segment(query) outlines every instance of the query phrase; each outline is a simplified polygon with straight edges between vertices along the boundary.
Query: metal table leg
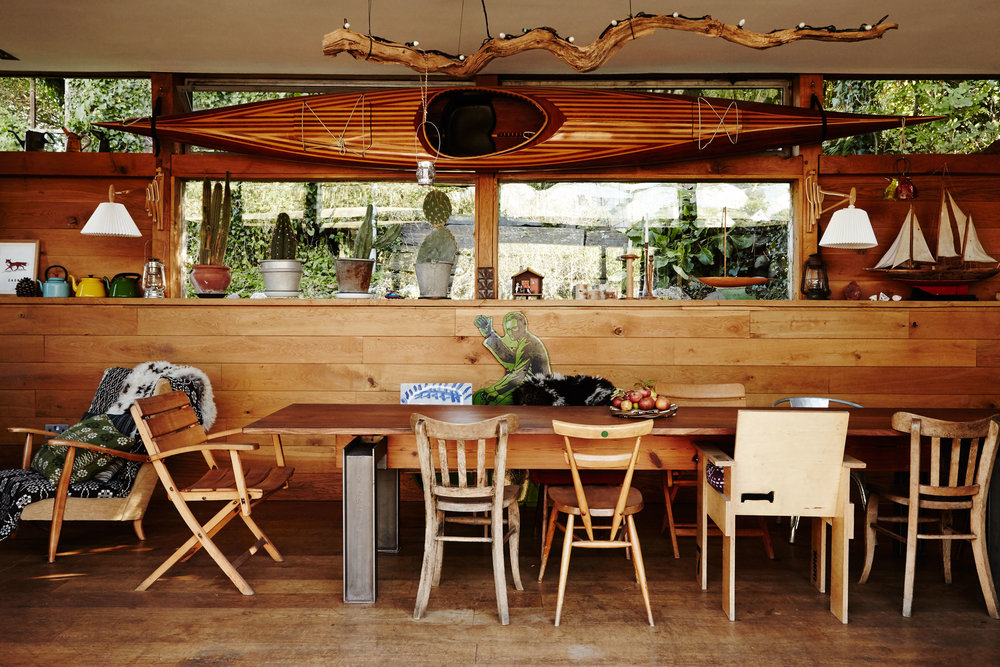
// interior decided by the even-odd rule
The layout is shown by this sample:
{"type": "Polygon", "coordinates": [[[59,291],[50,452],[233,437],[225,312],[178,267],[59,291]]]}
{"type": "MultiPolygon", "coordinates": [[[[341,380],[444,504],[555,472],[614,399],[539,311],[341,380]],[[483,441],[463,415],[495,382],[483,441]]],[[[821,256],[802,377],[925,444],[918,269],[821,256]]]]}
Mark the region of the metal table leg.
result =
{"type": "Polygon", "coordinates": [[[387,469],[387,439],[378,437],[357,437],[343,449],[343,488],[342,493],[343,531],[343,600],[348,603],[375,603],[377,596],[377,552],[395,553],[399,551],[398,528],[398,471],[387,469]]]}

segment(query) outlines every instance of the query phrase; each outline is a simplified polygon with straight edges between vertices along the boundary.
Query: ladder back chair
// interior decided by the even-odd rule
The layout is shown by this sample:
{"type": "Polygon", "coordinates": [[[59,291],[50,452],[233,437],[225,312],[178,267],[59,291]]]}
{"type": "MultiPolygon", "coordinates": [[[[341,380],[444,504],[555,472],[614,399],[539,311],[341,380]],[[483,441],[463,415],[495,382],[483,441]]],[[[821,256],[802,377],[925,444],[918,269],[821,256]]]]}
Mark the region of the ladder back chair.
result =
{"type": "MultiPolygon", "coordinates": [[[[862,405],[846,400],[834,398],[809,396],[782,397],[773,402],[772,407],[778,407],[786,403],[792,408],[815,408],[820,409],[840,406],[852,408],[862,408],[862,405]]],[[[852,472],[851,478],[857,488],[863,509],[867,506],[867,485],[862,472],[852,472]]],[[[789,543],[794,544],[797,531],[800,524],[800,517],[794,516],[790,520],[789,543]]]]}
{"type": "Polygon", "coordinates": [[[722,607],[729,620],[735,620],[735,521],[738,516],[814,516],[810,579],[820,592],[825,592],[826,554],[826,524],[832,527],[832,552],[830,604],[831,613],[844,623],[848,622],[848,545],[853,533],[853,509],[849,495],[851,470],[865,467],[863,463],[844,454],[849,413],[841,411],[820,412],[811,410],[767,411],[741,410],[738,416],[735,448],[732,458],[716,448],[699,445],[699,511],[698,540],[700,559],[698,571],[702,589],[707,589],[708,523],[709,518],[721,529],[723,548],[722,607]],[[709,462],[723,470],[722,484],[716,485],[706,475],[709,462]]]}
{"type": "Polygon", "coordinates": [[[902,616],[911,617],[917,546],[918,540],[935,540],[941,543],[945,582],[952,583],[951,550],[953,540],[970,541],[979,581],[989,614],[994,619],[998,619],[998,598],[987,553],[985,520],[988,492],[997,455],[1000,415],[972,422],[953,422],[935,419],[906,412],[898,412],[893,415],[892,428],[910,435],[909,483],[904,487],[872,487],[866,515],[866,561],[860,581],[864,584],[870,576],[876,543],[876,532],[906,544],[902,616]],[[905,516],[879,514],[882,501],[906,507],[905,516]],[[955,512],[968,512],[967,521],[955,526],[955,512]],[[936,532],[922,532],[919,524],[937,524],[936,532]],[[905,527],[905,535],[898,535],[891,527],[905,527]],[[926,468],[921,467],[921,454],[925,454],[926,468]],[[934,514],[921,516],[923,510],[934,514]]]}
{"type": "Polygon", "coordinates": [[[503,625],[510,624],[503,547],[505,541],[509,544],[512,577],[516,590],[523,590],[518,563],[520,520],[517,501],[520,485],[504,485],[508,435],[517,431],[518,421],[516,415],[508,414],[478,422],[461,424],[440,421],[415,413],[411,417],[411,426],[416,436],[425,506],[425,540],[421,572],[413,618],[419,620],[427,609],[431,587],[439,584],[442,567],[444,542],[487,543],[491,545],[494,581],[499,617],[503,625]],[[445,534],[447,523],[487,527],[484,536],[445,534]],[[492,461],[492,477],[487,473],[492,461]],[[504,509],[507,514],[505,531],[504,509]]]}
{"type": "MultiPolygon", "coordinates": [[[[682,406],[721,406],[746,407],[746,394],[744,385],[737,383],[657,383],[657,392],[668,397],[672,402],[682,406]]],[[[697,477],[689,471],[663,470],[661,476],[663,488],[665,509],[661,532],[668,532],[670,537],[675,559],[680,557],[677,537],[696,537],[696,522],[685,522],[679,523],[675,521],[673,504],[680,488],[695,488],[699,485],[697,477]]],[[[758,528],[740,528],[739,536],[760,536],[768,559],[774,559],[774,554],[766,521],[761,517],[758,528]]]]}
{"type": "Polygon", "coordinates": [[[203,547],[243,595],[254,595],[254,590],[236,570],[250,557],[263,548],[277,563],[284,558],[251,517],[252,507],[285,485],[293,474],[294,468],[285,466],[280,444],[275,443],[276,465],[253,464],[243,465],[239,453],[258,449],[260,445],[211,441],[241,432],[238,428],[207,435],[200,425],[188,398],[182,391],[175,392],[140,400],[133,404],[131,411],[154,468],[165,488],[168,496],[192,533],[191,537],[135,589],[143,592],[178,562],[188,559],[203,547]],[[232,561],[228,560],[211,538],[238,515],[256,539],[254,544],[232,561]],[[201,453],[208,466],[207,472],[197,481],[185,488],[178,487],[164,461],[170,457],[191,452],[201,453]],[[203,525],[194,515],[187,503],[199,501],[223,501],[225,505],[203,525]],[[228,452],[230,468],[222,468],[216,462],[212,452],[228,452]]]}
{"type": "Polygon", "coordinates": [[[549,486],[548,495],[552,508],[548,523],[538,581],[542,580],[557,525],[564,533],[555,623],[560,624],[571,555],[573,547],[602,549],[621,548],[629,550],[646,609],[649,625],[654,625],[640,544],[633,516],[643,508],[642,493],[631,485],[642,437],[651,433],[653,420],[611,425],[585,425],[552,420],[554,432],[564,438],[565,455],[573,479],[573,487],[549,486]],[[624,478],[620,485],[592,485],[581,482],[581,469],[624,470],[624,478]],[[567,516],[564,524],[558,523],[559,513],[567,516]],[[601,524],[595,523],[594,518],[608,521],[601,524]],[[576,525],[574,517],[580,517],[581,525],[576,525]]]}

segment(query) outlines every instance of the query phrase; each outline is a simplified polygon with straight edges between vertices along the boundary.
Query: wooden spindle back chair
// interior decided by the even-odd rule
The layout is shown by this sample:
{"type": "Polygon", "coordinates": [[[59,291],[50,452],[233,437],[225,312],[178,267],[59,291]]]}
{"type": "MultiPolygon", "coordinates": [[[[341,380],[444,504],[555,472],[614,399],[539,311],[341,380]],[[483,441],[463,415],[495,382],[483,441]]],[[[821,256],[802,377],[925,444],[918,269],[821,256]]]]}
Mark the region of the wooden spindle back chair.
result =
{"type": "Polygon", "coordinates": [[[866,520],[866,563],[860,580],[863,584],[869,577],[873,563],[877,532],[906,544],[903,605],[902,615],[911,616],[917,544],[918,540],[940,540],[945,581],[952,582],[951,547],[953,540],[970,541],[979,580],[990,617],[999,619],[998,598],[987,553],[985,520],[987,500],[1000,437],[1000,415],[972,422],[950,422],[901,411],[893,415],[892,428],[910,436],[909,483],[904,487],[873,486],[869,496],[866,520]],[[907,507],[906,516],[878,513],[882,500],[907,507]],[[968,530],[958,530],[955,525],[955,512],[968,512],[968,530]],[[921,532],[919,524],[937,524],[936,532],[921,532]],[[905,525],[905,535],[899,534],[892,528],[905,525]],[[921,515],[921,511],[937,512],[935,516],[921,515]],[[925,454],[926,467],[922,467],[921,454],[925,454]]]}
{"type": "Polygon", "coordinates": [[[431,587],[439,585],[444,542],[479,542],[491,544],[495,587],[499,615],[502,624],[509,625],[509,617],[503,549],[504,541],[509,543],[512,576],[517,590],[522,590],[518,561],[520,522],[517,500],[520,485],[505,485],[507,446],[508,435],[517,430],[518,422],[516,415],[508,414],[478,422],[461,424],[439,421],[416,413],[411,416],[411,426],[416,435],[425,507],[425,540],[423,561],[413,619],[421,618],[427,607],[431,587]],[[487,530],[484,536],[445,534],[447,523],[485,526],[487,530]],[[505,508],[507,512],[507,530],[503,529],[505,508]]]}
{"type": "Polygon", "coordinates": [[[654,625],[640,545],[633,516],[643,508],[642,493],[631,485],[642,437],[650,433],[653,425],[652,420],[610,425],[577,424],[553,420],[554,433],[563,435],[566,459],[571,472],[573,487],[552,486],[547,490],[552,509],[548,522],[539,579],[542,580],[556,527],[564,531],[564,538],[555,622],[557,627],[560,623],[572,547],[630,549],[637,580],[640,586],[650,626],[654,625]],[[580,469],[623,470],[624,478],[620,485],[599,485],[583,484],[580,469]],[[564,524],[558,523],[559,513],[567,516],[564,524]],[[581,526],[574,525],[577,515],[581,521],[581,526]],[[594,523],[595,517],[607,523],[594,523]]]}

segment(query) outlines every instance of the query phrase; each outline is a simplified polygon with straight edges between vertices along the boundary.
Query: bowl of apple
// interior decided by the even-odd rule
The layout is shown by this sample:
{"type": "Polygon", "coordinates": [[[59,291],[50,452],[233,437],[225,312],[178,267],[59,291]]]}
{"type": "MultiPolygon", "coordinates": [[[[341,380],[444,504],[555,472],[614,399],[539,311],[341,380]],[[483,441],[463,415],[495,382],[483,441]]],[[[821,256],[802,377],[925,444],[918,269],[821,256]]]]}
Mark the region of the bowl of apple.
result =
{"type": "Polygon", "coordinates": [[[656,392],[655,386],[648,384],[639,384],[631,389],[617,389],[611,399],[610,411],[612,415],[624,418],[655,418],[672,416],[677,410],[678,406],[670,402],[669,398],[656,392]]]}

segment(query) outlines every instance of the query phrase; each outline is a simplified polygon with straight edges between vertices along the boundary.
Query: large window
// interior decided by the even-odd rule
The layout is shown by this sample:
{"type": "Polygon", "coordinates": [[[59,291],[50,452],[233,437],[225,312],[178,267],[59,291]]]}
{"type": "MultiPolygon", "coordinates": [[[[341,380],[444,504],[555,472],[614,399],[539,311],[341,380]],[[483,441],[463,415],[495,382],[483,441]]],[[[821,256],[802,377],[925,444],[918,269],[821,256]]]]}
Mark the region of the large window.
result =
{"type": "MultiPolygon", "coordinates": [[[[421,205],[429,189],[412,182],[360,182],[284,183],[233,182],[233,223],[225,261],[234,276],[229,291],[245,297],[264,290],[257,262],[266,258],[271,231],[279,213],[286,212],[291,218],[299,240],[298,258],[305,260],[301,289],[304,297],[313,298],[335,297],[337,290],[334,257],[346,253],[370,203],[375,206],[376,236],[389,225],[400,224],[403,231],[395,242],[377,255],[371,291],[380,297],[392,293],[411,298],[418,297],[414,268],[416,250],[431,228],[424,218],[421,205]]],[[[453,271],[451,298],[462,299],[474,297],[473,261],[474,241],[474,188],[470,186],[435,186],[449,195],[453,212],[447,226],[456,238],[459,251],[453,271]]],[[[188,268],[197,257],[202,193],[201,181],[188,181],[185,191],[184,212],[187,228],[188,268]]]]}
{"type": "Polygon", "coordinates": [[[641,255],[648,241],[653,269],[652,295],[670,298],[748,298],[789,299],[788,259],[791,236],[791,189],[787,183],[695,183],[542,182],[501,184],[500,209],[498,288],[500,298],[511,298],[511,276],[529,268],[543,276],[544,298],[622,295],[625,285],[624,254],[639,254],[635,269],[637,293],[646,291],[641,255]],[[696,279],[698,276],[768,276],[766,284],[741,289],[741,294],[718,292],[696,279]]]}

